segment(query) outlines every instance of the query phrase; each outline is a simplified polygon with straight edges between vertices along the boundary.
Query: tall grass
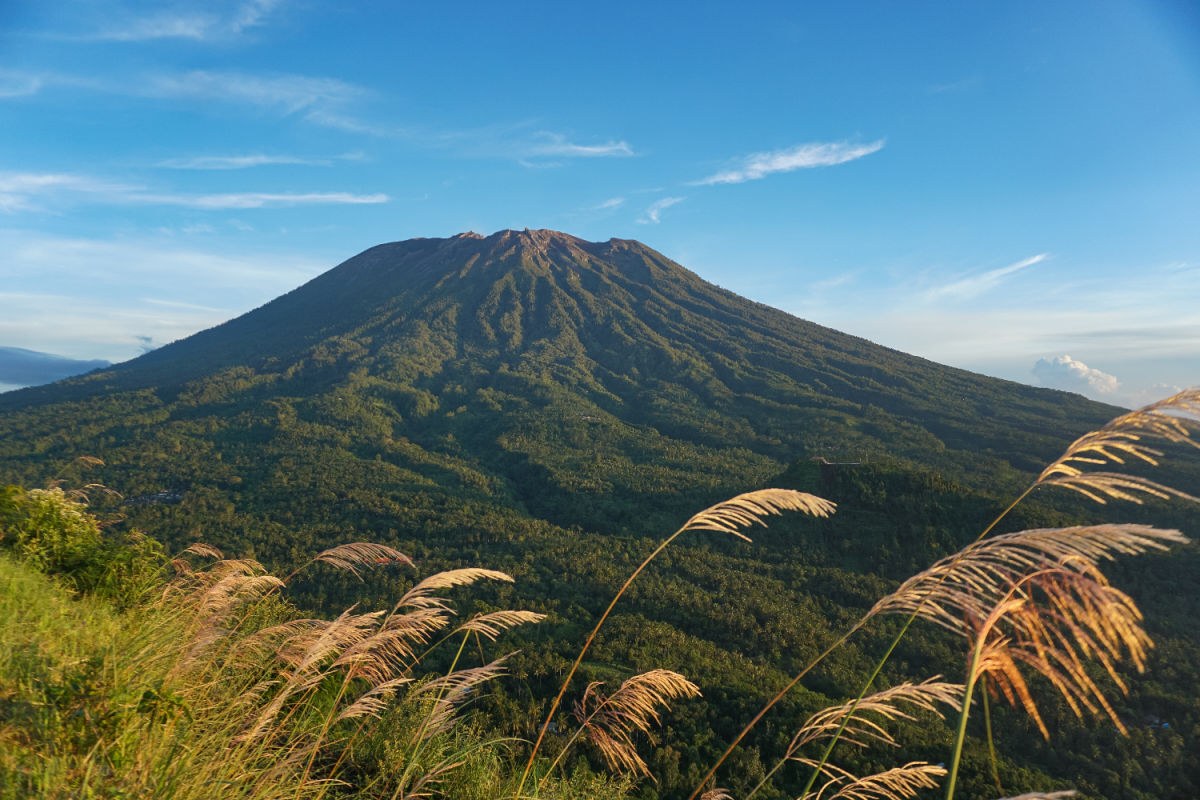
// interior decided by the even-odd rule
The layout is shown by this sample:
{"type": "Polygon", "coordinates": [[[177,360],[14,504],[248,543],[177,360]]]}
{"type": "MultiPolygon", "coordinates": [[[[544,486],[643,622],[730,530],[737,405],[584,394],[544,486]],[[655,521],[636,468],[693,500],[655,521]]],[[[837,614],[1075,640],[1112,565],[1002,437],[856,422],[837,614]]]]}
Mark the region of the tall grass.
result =
{"type": "MultiPolygon", "coordinates": [[[[512,627],[540,622],[543,614],[507,609],[458,620],[447,592],[481,581],[512,581],[505,573],[484,569],[455,569],[418,580],[388,611],[346,611],[333,620],[298,618],[281,595],[287,583],[249,559],[224,559],[215,549],[200,544],[158,565],[175,573],[148,599],[122,613],[103,595],[71,593],[42,572],[23,546],[0,563],[0,798],[167,798],[179,800],[352,797],[373,798],[457,797],[489,800],[510,793],[505,766],[514,743],[480,731],[459,716],[485,683],[502,674],[507,654],[482,664],[464,664],[465,644],[480,654],[512,627]],[[448,667],[428,655],[446,641],[459,647],[448,667]]],[[[404,563],[404,555],[383,546],[357,543],[324,551],[313,560],[355,571],[384,559],[404,563]]],[[[628,782],[599,775],[575,775],[549,784],[550,796],[620,796],[628,782]]],[[[50,501],[62,505],[54,519],[88,519],[79,503],[59,492],[50,501]]],[[[37,526],[25,526],[25,545],[37,538],[37,526]]],[[[69,535],[44,524],[48,539],[69,535]]],[[[45,495],[34,494],[40,515],[45,495]]]]}
{"type": "MultiPolygon", "coordinates": [[[[584,641],[532,743],[508,739],[476,727],[467,708],[482,687],[505,672],[506,652],[468,663],[467,653],[485,653],[511,628],[541,622],[542,614],[506,609],[459,620],[447,593],[484,581],[511,582],[510,575],[484,568],[455,569],[419,579],[387,611],[346,610],[333,620],[299,618],[285,599],[289,580],[318,562],[356,574],[379,564],[412,565],[406,555],[383,545],[354,543],[329,549],[281,579],[253,560],[229,558],[202,544],[169,559],[144,538],[114,549],[77,498],[56,488],[0,495],[0,540],[10,551],[0,565],[0,797],[243,798],[545,798],[620,798],[650,773],[640,750],[673,700],[699,696],[701,687],[665,667],[630,677],[610,692],[597,682],[576,691],[571,722],[558,712],[589,647],[624,593],[662,551],[683,534],[710,531],[748,541],[745,530],[785,510],[828,516],[834,504],[806,493],[771,488],[739,496],[694,515],[633,570],[584,641]],[[610,767],[611,777],[567,764],[585,743],[610,767]]],[[[856,697],[813,714],[796,730],[782,757],[740,800],[748,800],[800,766],[808,781],[787,793],[802,800],[900,800],[937,787],[954,798],[974,697],[991,694],[1022,710],[1049,739],[1036,691],[1054,690],[1077,715],[1096,715],[1124,729],[1109,696],[1126,689],[1122,661],[1142,670],[1151,644],[1134,600],[1110,584],[1100,567],[1114,557],[1162,550],[1187,540],[1178,532],[1128,523],[996,533],[1007,514],[1031,492],[1058,487],[1099,502],[1197,499],[1139,474],[1115,471],[1129,461],[1157,467],[1167,445],[1196,447],[1190,429],[1200,418],[1200,390],[1191,390],[1122,417],[1071,444],[972,544],[911,577],[880,601],[756,713],[692,792],[691,799],[735,800],[714,781],[725,761],[751,729],[824,658],[880,615],[900,615],[905,621],[856,697]],[[911,761],[864,776],[839,765],[838,749],[895,746],[888,724],[916,716],[953,720],[954,742],[943,765],[911,761]],[[966,662],[945,666],[961,683],[932,678],[881,688],[874,686],[893,650],[918,620],[962,638],[966,662]]]]}
{"type": "Polygon", "coordinates": [[[821,661],[880,613],[902,613],[907,619],[830,738],[819,759],[807,763],[811,775],[799,794],[799,799],[846,796],[909,798],[919,787],[902,782],[884,788],[871,775],[860,779],[829,766],[830,755],[843,737],[887,661],[916,618],[927,619],[965,637],[970,644],[954,746],[944,786],[947,800],[953,798],[973,695],[979,685],[990,685],[1011,703],[1025,709],[1049,738],[1024,675],[1030,672],[1045,678],[1077,715],[1104,713],[1121,731],[1125,730],[1100,686],[1091,678],[1087,660],[1097,660],[1120,691],[1126,689],[1114,665],[1126,655],[1141,672],[1150,641],[1141,624],[1141,615],[1132,599],[1109,585],[1098,564],[1118,554],[1134,555],[1188,541],[1177,531],[1162,531],[1140,525],[1106,525],[991,535],[1012,510],[1038,488],[1066,488],[1101,504],[1116,500],[1141,504],[1144,498],[1200,502],[1196,497],[1140,475],[1101,469],[1134,461],[1157,468],[1164,455],[1163,444],[1200,448],[1191,431],[1200,420],[1200,389],[1193,388],[1119,417],[1074,441],[967,547],[905,582],[897,591],[883,599],[804,669],[751,720],[688,798],[698,797],[736,746],[776,703],[821,661]]]}

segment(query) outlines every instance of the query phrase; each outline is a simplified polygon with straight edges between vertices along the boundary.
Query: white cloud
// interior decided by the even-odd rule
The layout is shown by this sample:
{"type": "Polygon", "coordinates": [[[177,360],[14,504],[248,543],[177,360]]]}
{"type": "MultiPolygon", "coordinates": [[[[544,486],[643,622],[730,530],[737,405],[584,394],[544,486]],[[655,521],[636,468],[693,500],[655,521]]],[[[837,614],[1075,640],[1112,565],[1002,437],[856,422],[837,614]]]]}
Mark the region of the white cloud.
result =
{"type": "Polygon", "coordinates": [[[109,200],[138,190],[142,187],[102,180],[90,176],[66,173],[23,173],[5,172],[0,174],[0,211],[11,213],[21,211],[43,211],[40,200],[60,198],[73,195],[93,199],[109,200]]]}
{"type": "Polygon", "coordinates": [[[627,201],[622,197],[614,197],[594,206],[592,210],[611,210],[621,207],[627,201]]]}
{"type": "Polygon", "coordinates": [[[305,120],[322,126],[351,133],[364,134],[374,136],[399,136],[405,134],[402,129],[385,126],[364,122],[346,115],[325,109],[312,109],[303,116],[305,120]]]}
{"type": "Polygon", "coordinates": [[[667,208],[679,203],[685,199],[681,197],[667,197],[659,200],[650,205],[645,211],[643,217],[636,221],[640,224],[659,224],[661,212],[667,208]]]}
{"type": "MultiPolygon", "coordinates": [[[[220,291],[232,287],[251,288],[268,287],[288,290],[327,267],[312,260],[269,256],[229,255],[181,247],[176,243],[155,239],[119,241],[51,236],[12,230],[0,230],[0,252],[4,252],[3,273],[6,289],[16,291],[26,282],[30,291],[62,281],[66,284],[79,283],[90,286],[126,284],[142,288],[130,296],[142,296],[155,285],[161,285],[159,296],[169,297],[182,279],[202,280],[220,291]]],[[[194,293],[183,292],[183,299],[195,302],[194,293]]]]}
{"type": "Polygon", "coordinates": [[[236,10],[230,22],[230,27],[236,32],[240,32],[248,28],[260,25],[264,17],[280,4],[280,0],[251,0],[241,4],[236,10]]]}
{"type": "Polygon", "coordinates": [[[1131,392],[1127,392],[1125,396],[1126,402],[1123,404],[1130,408],[1139,408],[1163,400],[1184,390],[1185,387],[1179,385],[1166,383],[1156,383],[1147,387],[1131,392]]]}
{"type": "Polygon", "coordinates": [[[1042,358],[1037,361],[1031,372],[1040,383],[1048,387],[1077,392],[1091,396],[1100,395],[1112,395],[1120,389],[1120,383],[1116,377],[1093,368],[1067,355],[1063,355],[1052,359],[1042,358]]]}
{"type": "Polygon", "coordinates": [[[111,241],[51,236],[28,232],[0,229],[0,251],[6,254],[0,269],[0,343],[60,354],[74,358],[120,360],[141,354],[143,342],[136,337],[150,336],[156,344],[172,341],[219,323],[281,295],[327,269],[333,259],[323,260],[308,254],[284,253],[218,252],[159,238],[111,241]]]}
{"type": "Polygon", "coordinates": [[[33,194],[56,190],[96,193],[116,191],[127,191],[135,187],[106,181],[89,176],[69,173],[56,173],[6,172],[0,174],[0,192],[16,194],[33,194]]]}
{"type": "Polygon", "coordinates": [[[375,204],[389,202],[388,195],[380,193],[361,195],[343,192],[285,193],[248,192],[204,195],[150,194],[131,194],[126,196],[128,202],[176,205],[207,210],[232,209],[249,209],[269,207],[288,207],[300,205],[339,204],[375,204]]]}
{"type": "Polygon", "coordinates": [[[936,300],[944,298],[967,299],[975,297],[993,288],[1005,278],[1011,275],[1043,261],[1049,256],[1045,252],[1006,266],[963,278],[946,285],[928,290],[925,294],[926,300],[936,300]]]}
{"type": "Polygon", "coordinates": [[[774,173],[794,171],[798,169],[837,165],[861,158],[881,150],[885,143],[882,139],[871,143],[857,144],[848,142],[806,143],[787,149],[757,153],[741,159],[741,164],[735,168],[723,171],[696,182],[691,185],[706,185],[738,183],[759,179],[774,173]]]}
{"type": "Polygon", "coordinates": [[[627,142],[610,140],[602,144],[584,145],[571,142],[564,135],[546,131],[540,131],[535,134],[537,142],[528,148],[527,155],[532,156],[595,157],[624,157],[633,156],[634,152],[627,142]]]}
{"type": "Polygon", "coordinates": [[[21,97],[36,94],[43,85],[43,79],[37,76],[16,72],[0,70],[0,98],[6,98],[21,97]]]}
{"type": "MultiPolygon", "coordinates": [[[[373,94],[366,88],[336,79],[292,74],[255,74],[232,71],[193,70],[179,73],[153,73],[126,77],[121,80],[66,74],[44,74],[36,77],[22,76],[13,79],[13,94],[19,89],[26,93],[30,81],[34,81],[38,90],[44,86],[58,86],[141,98],[234,103],[272,110],[285,115],[302,114],[303,119],[314,124],[349,132],[382,136],[406,134],[405,130],[379,126],[357,120],[345,112],[346,107],[373,94]]],[[[4,73],[0,73],[0,97],[4,96],[4,73]]]]}
{"type": "Polygon", "coordinates": [[[189,12],[165,11],[148,15],[133,11],[128,12],[123,18],[96,31],[78,38],[105,41],[132,42],[162,39],[187,39],[202,41],[225,39],[242,34],[248,29],[261,25],[266,15],[279,4],[279,0],[250,0],[230,5],[212,2],[206,3],[206,10],[189,12]]]}
{"type": "Polygon", "coordinates": [[[163,13],[143,18],[126,20],[121,24],[103,29],[83,38],[107,41],[140,41],[164,38],[180,38],[202,40],[209,37],[219,25],[219,19],[213,15],[203,14],[193,14],[183,15],[163,13]]]}
{"type": "Polygon", "coordinates": [[[283,155],[250,154],[238,156],[199,156],[175,158],[157,162],[155,166],[165,168],[191,170],[227,170],[242,169],[268,165],[300,165],[327,166],[333,163],[327,159],[314,159],[283,155]]]}
{"type": "Polygon", "coordinates": [[[247,209],[325,204],[374,204],[390,202],[388,195],[380,193],[360,194],[345,192],[319,192],[297,193],[248,192],[195,195],[151,192],[142,187],[110,182],[84,175],[60,173],[0,173],[0,211],[42,210],[35,198],[63,201],[73,199],[77,201],[110,204],[174,205],[207,210],[226,209],[247,209]]]}
{"type": "Polygon", "coordinates": [[[336,79],[293,75],[257,75],[245,73],[196,70],[184,73],[156,75],[149,78],[144,86],[133,88],[133,92],[153,97],[232,101],[279,109],[289,114],[304,110],[324,111],[367,95],[366,89],[336,79]]]}

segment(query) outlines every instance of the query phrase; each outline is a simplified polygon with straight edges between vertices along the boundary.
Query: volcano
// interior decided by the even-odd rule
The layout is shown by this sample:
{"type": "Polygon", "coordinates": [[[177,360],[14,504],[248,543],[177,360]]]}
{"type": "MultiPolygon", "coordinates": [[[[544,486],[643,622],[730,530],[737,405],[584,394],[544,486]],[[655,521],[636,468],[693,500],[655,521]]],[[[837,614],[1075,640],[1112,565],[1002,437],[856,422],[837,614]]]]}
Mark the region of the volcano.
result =
{"type": "Polygon", "coordinates": [[[188,483],[229,498],[251,492],[253,507],[289,524],[319,522],[298,518],[290,503],[299,479],[316,491],[352,494],[369,473],[369,493],[404,505],[414,489],[475,497],[555,524],[620,533],[657,527],[664,508],[675,513],[752,485],[801,458],[854,463],[890,456],[951,473],[977,485],[1002,486],[1054,456],[1067,438],[1110,419],[1116,410],[1066,393],[1037,389],[939,365],[800,319],[719,288],[639,242],[617,239],[596,243],[547,230],[502,231],[486,237],[474,233],[378,245],[252,312],[102,372],[0,396],[4,427],[0,466],[12,480],[38,481],[79,454],[106,460],[108,478],[125,494],[150,495],[188,483]],[[319,476],[336,464],[343,470],[333,481],[319,476]]]}

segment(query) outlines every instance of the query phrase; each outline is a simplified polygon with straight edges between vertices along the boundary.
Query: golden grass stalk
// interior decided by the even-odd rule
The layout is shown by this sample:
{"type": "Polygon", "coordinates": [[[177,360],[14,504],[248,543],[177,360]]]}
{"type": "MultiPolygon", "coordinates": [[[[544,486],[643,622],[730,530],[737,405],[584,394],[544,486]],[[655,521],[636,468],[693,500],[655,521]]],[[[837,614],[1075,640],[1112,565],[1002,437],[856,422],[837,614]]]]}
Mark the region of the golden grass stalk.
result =
{"type": "Polygon", "coordinates": [[[1113,498],[1141,504],[1140,493],[1161,499],[1174,497],[1200,503],[1198,498],[1144,478],[1105,471],[1088,472],[1094,465],[1125,464],[1128,459],[1157,467],[1164,452],[1146,444],[1146,440],[1158,440],[1200,448],[1200,444],[1191,438],[1190,426],[1200,423],[1200,388],[1190,388],[1160,401],[1115,418],[1099,430],[1088,433],[1074,441],[1060,457],[1045,468],[1033,485],[1059,486],[1076,491],[1102,504],[1113,498]]]}
{"type": "Polygon", "coordinates": [[[315,634],[307,639],[307,646],[296,660],[296,665],[290,670],[285,670],[281,675],[282,684],[274,697],[257,715],[238,738],[239,742],[251,742],[271,738],[278,730],[271,727],[291,697],[314,689],[328,673],[323,667],[343,650],[367,638],[377,624],[382,612],[373,612],[365,614],[351,614],[352,609],[344,612],[335,620],[321,628],[315,630],[315,634]]]}
{"type": "MultiPolygon", "coordinates": [[[[1191,436],[1191,427],[1200,422],[1200,388],[1190,388],[1160,401],[1115,418],[1099,430],[1086,434],[1073,442],[1057,460],[1052,463],[979,534],[975,542],[983,541],[1008,514],[1040,485],[1059,486],[1080,492],[1102,503],[1108,498],[1138,501],[1137,492],[1164,499],[1172,497],[1200,502],[1199,498],[1142,478],[1104,473],[1085,473],[1082,465],[1125,464],[1123,456],[1156,466],[1163,453],[1145,444],[1143,439],[1158,439],[1180,445],[1200,446],[1191,436]]],[[[767,702],[734,739],[689,795],[688,800],[694,800],[737,746],[767,713],[818,664],[839,647],[882,609],[872,609],[807,665],[767,702]]],[[[913,595],[914,604],[906,621],[860,691],[859,700],[865,695],[916,617],[926,599],[913,595]]],[[[823,764],[836,742],[836,736],[831,742],[819,764],[823,764]]],[[[934,578],[925,588],[931,594],[940,581],[934,578]]],[[[809,783],[809,789],[821,770],[817,767],[809,783]]]]}
{"type": "Polygon", "coordinates": [[[448,730],[454,720],[454,712],[470,698],[474,689],[481,684],[502,674],[504,662],[514,654],[509,653],[483,666],[454,671],[429,681],[414,689],[410,696],[415,698],[425,694],[436,694],[434,705],[421,729],[417,733],[415,739],[419,741],[448,730]]]}
{"type": "Polygon", "coordinates": [[[837,788],[834,792],[827,796],[828,800],[902,800],[912,797],[923,789],[936,787],[939,779],[947,774],[947,770],[943,767],[922,762],[912,762],[875,774],[849,780],[835,779],[827,783],[815,792],[804,795],[800,800],[821,800],[827,788],[837,788]]]}
{"type": "Polygon", "coordinates": [[[204,558],[210,558],[216,560],[223,560],[224,556],[218,548],[203,542],[197,542],[184,549],[181,554],[195,555],[204,558]]]}
{"type": "MultiPolygon", "coordinates": [[[[749,542],[742,530],[756,524],[765,526],[764,518],[788,510],[802,511],[818,517],[826,517],[833,513],[836,507],[834,503],[804,492],[781,489],[764,489],[739,495],[693,515],[683,526],[663,541],[633,572],[617,592],[589,635],[564,679],[559,691],[552,702],[534,743],[515,794],[520,797],[548,728],[574,675],[600,629],[623,594],[653,559],[682,534],[690,531],[705,530],[727,533],[749,542]]],[[[701,783],[708,783],[709,775],[701,783]]]]}
{"type": "MultiPolygon", "coordinates": [[[[942,613],[934,615],[946,627],[944,612],[950,608],[963,616],[959,631],[973,643],[967,671],[965,697],[970,699],[976,682],[983,681],[986,692],[989,680],[1010,703],[1024,708],[1048,740],[1050,735],[1021,672],[1021,666],[1045,677],[1079,717],[1085,711],[1106,715],[1122,733],[1125,727],[1087,670],[1086,659],[1098,660],[1121,691],[1126,689],[1114,667],[1126,652],[1140,672],[1144,667],[1146,651],[1152,645],[1141,625],[1141,615],[1131,598],[1110,586],[1093,561],[1081,556],[1071,556],[1059,561],[1047,557],[1036,569],[1004,583],[976,581],[964,591],[948,579],[932,591],[930,606],[942,605],[942,613]],[[977,593],[989,599],[981,605],[977,593]]],[[[963,703],[945,797],[952,798],[969,712],[968,703],[963,703]]],[[[1119,541],[1124,526],[1104,526],[1119,541]]],[[[920,607],[911,613],[924,614],[920,607]]]]}
{"type": "Polygon", "coordinates": [[[613,771],[651,777],[648,767],[638,754],[634,736],[638,730],[653,741],[652,728],[660,724],[659,708],[669,709],[670,700],[701,696],[698,687],[682,675],[666,669],[655,669],[629,678],[611,695],[605,696],[600,690],[602,683],[592,682],[572,710],[581,727],[565,746],[548,772],[552,770],[581,732],[595,746],[613,771]]]}
{"type": "MultiPolygon", "coordinates": [[[[938,707],[939,703],[948,705],[956,710],[961,708],[963,685],[939,681],[937,676],[918,684],[907,682],[881,691],[862,699],[857,705],[858,713],[871,712],[889,721],[898,719],[911,720],[915,718],[901,704],[932,712],[940,718],[944,718],[938,707]]],[[[786,757],[790,758],[802,747],[812,742],[832,736],[836,731],[843,730],[843,739],[859,746],[865,746],[872,741],[895,747],[895,740],[882,725],[864,717],[851,717],[853,702],[848,702],[818,711],[808,718],[795,735],[788,748],[786,757]]]]}
{"type": "Polygon", "coordinates": [[[473,632],[483,636],[491,641],[495,641],[501,633],[517,625],[538,623],[546,618],[545,614],[524,610],[503,610],[494,612],[477,614],[458,628],[455,632],[473,632]]]}
{"type": "Polygon", "coordinates": [[[400,687],[411,683],[413,679],[407,676],[400,676],[375,685],[361,695],[337,715],[335,722],[364,717],[379,717],[391,698],[400,687]]]}
{"type": "Polygon", "coordinates": [[[401,597],[393,609],[393,613],[401,608],[447,608],[447,601],[442,598],[436,597],[432,593],[443,589],[472,584],[481,580],[492,580],[511,583],[515,580],[509,575],[500,571],[481,568],[462,568],[439,572],[420,581],[401,597]]]}
{"type": "Polygon", "coordinates": [[[1092,571],[1100,560],[1112,560],[1115,555],[1136,555],[1152,550],[1166,550],[1169,545],[1185,543],[1189,540],[1176,530],[1164,530],[1137,524],[1103,524],[1052,529],[1035,529],[997,536],[976,542],[905,581],[899,588],[876,603],[867,616],[885,613],[915,614],[956,633],[970,633],[970,620],[983,620],[1021,577],[1050,565],[1074,570],[1092,571]]]}
{"type": "MultiPolygon", "coordinates": [[[[855,714],[872,713],[888,721],[899,719],[913,720],[910,710],[922,709],[944,718],[937,704],[946,704],[957,711],[961,706],[963,685],[939,681],[940,675],[918,684],[907,682],[850,702],[829,707],[812,714],[795,734],[783,756],[751,790],[746,796],[747,800],[764,787],[787,761],[795,761],[810,766],[821,765],[821,769],[814,769],[814,775],[823,772],[833,779],[841,773],[824,772],[825,760],[815,761],[799,754],[802,748],[817,741],[839,739],[863,748],[872,742],[896,747],[896,741],[881,723],[855,714]]],[[[805,792],[813,785],[811,781],[805,792]]]]}
{"type": "Polygon", "coordinates": [[[766,489],[742,494],[704,510],[690,518],[675,536],[688,531],[703,530],[728,533],[746,542],[753,541],[741,531],[756,524],[765,527],[764,518],[787,511],[801,511],[817,517],[827,517],[835,511],[836,504],[816,496],[792,490],[778,489],[766,489]]]}
{"type": "Polygon", "coordinates": [[[377,566],[391,564],[413,565],[411,558],[396,549],[380,544],[365,542],[353,542],[325,550],[315,556],[310,563],[317,562],[327,563],[339,568],[348,570],[362,581],[358,568],[366,566],[377,566]]]}

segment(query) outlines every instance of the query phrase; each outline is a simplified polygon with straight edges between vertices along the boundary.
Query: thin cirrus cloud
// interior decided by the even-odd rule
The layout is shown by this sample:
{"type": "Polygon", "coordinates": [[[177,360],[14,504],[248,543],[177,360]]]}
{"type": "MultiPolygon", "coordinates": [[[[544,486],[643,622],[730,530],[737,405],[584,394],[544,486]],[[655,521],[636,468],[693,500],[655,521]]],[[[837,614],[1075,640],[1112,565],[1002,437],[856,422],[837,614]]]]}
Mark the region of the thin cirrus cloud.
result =
{"type": "Polygon", "coordinates": [[[101,180],[89,176],[66,173],[20,173],[6,172],[0,174],[0,212],[39,211],[44,209],[40,200],[71,195],[83,197],[113,198],[138,190],[139,187],[101,180]]]}
{"type": "Polygon", "coordinates": [[[183,73],[151,76],[143,86],[136,88],[133,92],[151,97],[232,101],[277,109],[289,114],[307,110],[333,114],[330,110],[366,96],[368,92],[363,88],[337,79],[286,74],[282,75],[258,75],[246,73],[195,70],[183,73]]]}
{"type": "Polygon", "coordinates": [[[188,39],[196,41],[220,40],[239,35],[250,29],[261,25],[269,13],[279,5],[279,0],[251,0],[232,4],[210,3],[204,11],[182,13],[170,11],[142,15],[132,11],[94,31],[74,38],[99,41],[132,42],[166,39],[188,39]]]}
{"type": "Polygon", "coordinates": [[[345,192],[281,193],[247,192],[202,195],[154,194],[133,194],[126,196],[129,202],[154,204],[175,205],[204,210],[252,209],[274,207],[288,207],[304,205],[339,204],[376,204],[389,202],[389,196],[383,193],[365,194],[356,194],[345,192]]]}
{"type": "Polygon", "coordinates": [[[659,200],[650,205],[645,211],[643,217],[636,221],[640,224],[658,224],[661,220],[661,213],[666,209],[683,201],[683,197],[667,197],[659,200]]]}
{"type": "Polygon", "coordinates": [[[283,155],[250,154],[238,156],[198,156],[167,159],[156,163],[155,166],[163,168],[187,170],[233,170],[272,165],[295,165],[328,166],[332,164],[332,160],[306,158],[283,155]]]}
{"type": "Polygon", "coordinates": [[[573,142],[561,134],[544,131],[535,134],[535,143],[529,146],[527,155],[534,156],[573,157],[591,158],[598,157],[632,157],[635,153],[627,142],[610,140],[600,144],[584,145],[573,142]]]}
{"type": "Polygon", "coordinates": [[[52,173],[0,173],[0,211],[41,211],[44,203],[83,202],[114,204],[174,205],[204,210],[241,209],[327,204],[374,204],[390,202],[389,196],[383,193],[361,194],[346,192],[252,192],[201,194],[197,195],[149,192],[143,187],[108,182],[83,175],[52,173]]]}
{"type": "Polygon", "coordinates": [[[709,185],[741,183],[760,179],[772,174],[810,168],[838,165],[864,157],[881,150],[886,142],[881,139],[871,143],[831,142],[817,142],[801,144],[791,148],[753,154],[742,159],[740,165],[714,174],[690,185],[709,185]]]}
{"type": "Polygon", "coordinates": [[[1048,257],[1048,253],[1041,253],[1006,266],[963,278],[948,284],[928,290],[925,294],[925,299],[933,301],[944,299],[969,299],[980,295],[988,291],[1010,276],[1043,261],[1048,257]]]}
{"type": "Polygon", "coordinates": [[[346,109],[356,102],[372,95],[369,89],[337,79],[285,73],[257,74],[234,71],[193,70],[184,72],[168,72],[144,74],[118,80],[60,73],[40,73],[0,72],[0,99],[30,95],[52,86],[157,100],[202,101],[246,105],[287,115],[296,114],[309,123],[349,132],[379,135],[402,134],[402,130],[386,128],[359,120],[347,113],[346,109]]]}
{"type": "Polygon", "coordinates": [[[44,82],[41,77],[24,73],[4,70],[0,70],[0,98],[9,98],[24,97],[36,94],[42,87],[44,82]]]}

